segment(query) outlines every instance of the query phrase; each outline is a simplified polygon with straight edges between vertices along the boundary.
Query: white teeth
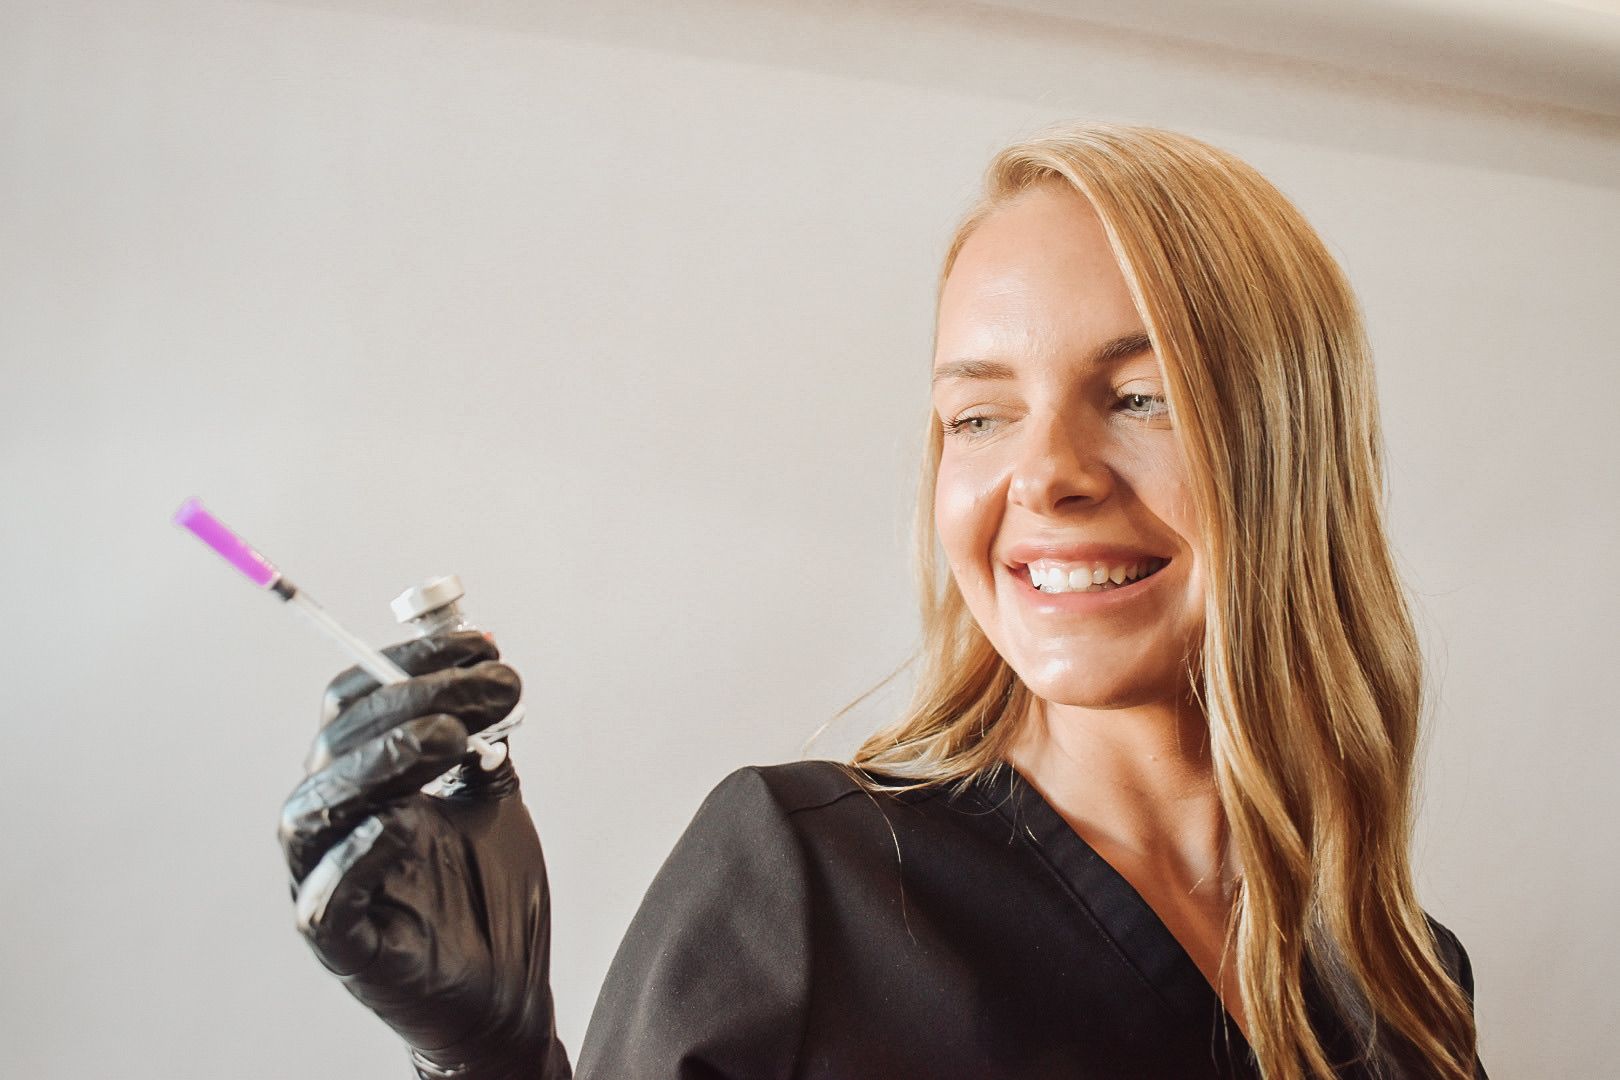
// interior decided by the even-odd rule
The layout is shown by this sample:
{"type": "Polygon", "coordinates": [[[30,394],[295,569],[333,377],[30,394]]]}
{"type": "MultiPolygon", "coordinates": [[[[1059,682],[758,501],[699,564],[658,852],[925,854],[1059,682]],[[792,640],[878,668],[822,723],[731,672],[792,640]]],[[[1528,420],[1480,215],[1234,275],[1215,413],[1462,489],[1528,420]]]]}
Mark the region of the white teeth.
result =
{"type": "Polygon", "coordinates": [[[1045,592],[1100,591],[1118,587],[1145,576],[1163,566],[1165,561],[1157,559],[1147,559],[1136,563],[1107,566],[1081,567],[1070,569],[1047,562],[1027,567],[1031,583],[1038,589],[1045,592]]]}

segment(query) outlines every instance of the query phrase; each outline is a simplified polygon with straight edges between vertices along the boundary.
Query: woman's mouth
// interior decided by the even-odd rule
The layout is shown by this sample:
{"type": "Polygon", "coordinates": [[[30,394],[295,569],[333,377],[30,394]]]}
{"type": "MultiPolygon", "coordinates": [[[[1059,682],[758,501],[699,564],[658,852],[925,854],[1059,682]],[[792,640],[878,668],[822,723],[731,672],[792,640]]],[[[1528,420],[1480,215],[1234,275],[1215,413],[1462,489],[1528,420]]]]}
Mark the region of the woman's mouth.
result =
{"type": "Polygon", "coordinates": [[[1172,560],[1159,557],[1152,557],[1133,564],[1111,567],[1042,563],[1020,565],[1013,573],[1018,592],[1038,613],[1049,614],[1108,612],[1125,605],[1133,605],[1136,599],[1156,595],[1162,571],[1172,560]]]}
{"type": "Polygon", "coordinates": [[[1133,563],[1110,567],[1100,565],[1071,567],[1059,564],[1042,563],[1021,565],[1019,575],[1034,588],[1045,594],[1054,595],[1070,593],[1097,593],[1127,588],[1133,584],[1151,577],[1168,564],[1169,559],[1152,557],[1133,563]]]}

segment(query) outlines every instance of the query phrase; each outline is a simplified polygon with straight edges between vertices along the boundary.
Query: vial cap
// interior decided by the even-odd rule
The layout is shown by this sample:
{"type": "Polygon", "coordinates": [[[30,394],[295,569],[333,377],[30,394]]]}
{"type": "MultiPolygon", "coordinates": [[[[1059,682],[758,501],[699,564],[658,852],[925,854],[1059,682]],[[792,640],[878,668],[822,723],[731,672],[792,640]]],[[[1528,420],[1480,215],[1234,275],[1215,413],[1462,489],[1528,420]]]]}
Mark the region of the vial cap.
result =
{"type": "Polygon", "coordinates": [[[391,609],[400,623],[405,623],[438,608],[461,599],[466,594],[458,577],[454,574],[435,578],[405,590],[391,602],[391,609]]]}

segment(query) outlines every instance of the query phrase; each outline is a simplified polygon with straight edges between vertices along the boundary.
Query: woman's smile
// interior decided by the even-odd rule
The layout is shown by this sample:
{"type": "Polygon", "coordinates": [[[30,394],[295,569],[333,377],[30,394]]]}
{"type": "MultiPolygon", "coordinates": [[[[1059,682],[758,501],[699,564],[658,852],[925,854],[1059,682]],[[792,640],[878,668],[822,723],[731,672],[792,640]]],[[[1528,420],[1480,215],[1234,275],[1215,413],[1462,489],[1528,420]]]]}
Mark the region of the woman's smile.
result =
{"type": "Polygon", "coordinates": [[[1068,582],[1058,585],[1050,582],[1054,574],[1040,572],[1039,565],[1033,572],[1029,563],[1005,572],[1014,584],[1018,597],[1034,611],[1044,615],[1060,615],[1079,614],[1096,615],[1112,613],[1157,596],[1156,584],[1162,584],[1162,572],[1169,564],[1169,560],[1151,560],[1140,574],[1119,582],[1109,579],[1075,588],[1068,582]]]}

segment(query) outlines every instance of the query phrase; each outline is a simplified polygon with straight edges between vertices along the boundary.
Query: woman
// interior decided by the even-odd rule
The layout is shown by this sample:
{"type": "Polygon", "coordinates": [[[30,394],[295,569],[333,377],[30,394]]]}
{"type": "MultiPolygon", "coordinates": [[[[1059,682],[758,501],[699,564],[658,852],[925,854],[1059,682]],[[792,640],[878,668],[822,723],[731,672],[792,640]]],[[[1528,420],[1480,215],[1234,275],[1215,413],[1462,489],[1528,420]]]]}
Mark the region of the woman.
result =
{"type": "MultiPolygon", "coordinates": [[[[1299,212],[1250,166],[1196,139],[1152,128],[1086,123],[1011,145],[991,162],[984,197],[956,231],[940,281],[929,439],[916,523],[926,665],[907,713],[844,763],[809,761],[735,771],[710,794],[651,886],[609,971],[577,1063],[582,1078],[761,1078],[1479,1077],[1468,957],[1457,939],[1418,906],[1407,848],[1421,689],[1420,655],[1382,525],[1382,465],[1373,375],[1357,307],[1339,268],[1299,212]]],[[[417,678],[382,690],[353,670],[335,679],[310,775],[288,800],[282,826],[303,931],[324,963],[407,1040],[420,1077],[569,1077],[571,1065],[555,1034],[548,976],[549,922],[544,861],[509,763],[448,800],[415,789],[463,757],[466,735],[500,718],[518,697],[518,677],[477,634],[398,645],[391,653],[417,678]]]]}

